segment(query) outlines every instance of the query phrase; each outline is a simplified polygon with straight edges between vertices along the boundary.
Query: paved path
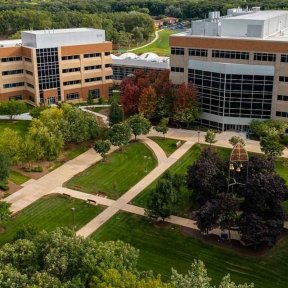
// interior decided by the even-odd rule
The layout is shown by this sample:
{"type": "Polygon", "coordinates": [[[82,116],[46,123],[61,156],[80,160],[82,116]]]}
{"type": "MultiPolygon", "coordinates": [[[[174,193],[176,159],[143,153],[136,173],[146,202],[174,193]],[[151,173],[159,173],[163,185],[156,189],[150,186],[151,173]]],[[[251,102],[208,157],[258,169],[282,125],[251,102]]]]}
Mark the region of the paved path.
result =
{"type": "Polygon", "coordinates": [[[127,51],[127,52],[131,52],[136,50],[141,49],[148,46],[152,44],[156,41],[158,40],[159,36],[159,32],[163,30],[164,29],[160,29],[160,30],[155,31],[155,38],[150,42],[142,46],[138,47],[128,50],[127,51]]]}
{"type": "Polygon", "coordinates": [[[87,109],[88,108],[103,107],[103,108],[110,107],[110,105],[90,105],[88,106],[79,106],[80,109],[86,112],[94,115],[103,119],[103,121],[108,127],[109,125],[109,120],[108,116],[104,115],[100,113],[95,112],[91,110],[87,109]]]}
{"type": "Polygon", "coordinates": [[[95,231],[118,212],[124,208],[126,204],[127,204],[148,186],[155,180],[164,172],[169,168],[189,150],[195,143],[191,141],[187,141],[179,148],[168,158],[164,159],[160,162],[159,162],[157,167],[135,185],[127,192],[101,213],[93,219],[78,231],[77,230],[77,235],[84,236],[82,237],[87,237],[95,231]]]}
{"type": "MultiPolygon", "coordinates": [[[[67,162],[58,168],[46,175],[37,180],[27,184],[23,188],[4,199],[8,202],[12,204],[11,209],[12,213],[18,212],[50,192],[57,187],[61,186],[67,181],[77,174],[83,171],[89,167],[102,159],[100,155],[96,153],[93,149],[90,149],[74,159],[67,162]]],[[[112,147],[109,152],[110,153],[116,150],[116,147],[112,147]]]]}
{"type": "MultiPolygon", "coordinates": [[[[18,115],[13,118],[12,120],[32,120],[32,116],[28,113],[24,113],[19,115],[18,115]]],[[[10,117],[6,115],[0,115],[0,120],[10,120],[10,117]]]]}

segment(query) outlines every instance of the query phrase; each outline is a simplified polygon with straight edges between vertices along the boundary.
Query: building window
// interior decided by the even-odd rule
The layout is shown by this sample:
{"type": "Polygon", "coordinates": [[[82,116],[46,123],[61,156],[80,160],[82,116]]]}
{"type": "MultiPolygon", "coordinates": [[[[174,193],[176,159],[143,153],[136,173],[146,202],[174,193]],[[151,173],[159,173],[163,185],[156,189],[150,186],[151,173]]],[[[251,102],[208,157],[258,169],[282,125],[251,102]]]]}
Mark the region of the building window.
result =
{"type": "Polygon", "coordinates": [[[113,94],[113,87],[109,87],[108,90],[108,97],[111,98],[112,98],[113,94]]]}
{"type": "Polygon", "coordinates": [[[89,90],[88,95],[91,95],[92,99],[100,98],[100,89],[92,89],[94,90],[89,90]]]}
{"type": "Polygon", "coordinates": [[[11,96],[9,97],[9,101],[12,100],[22,100],[23,99],[22,95],[14,95],[16,96],[11,96]]]}
{"type": "Polygon", "coordinates": [[[270,119],[272,102],[273,86],[274,76],[255,75],[227,74],[200,70],[188,69],[188,81],[194,84],[198,90],[199,100],[202,111],[207,113],[226,117],[270,119]]]}
{"type": "Polygon", "coordinates": [[[262,53],[254,53],[254,60],[256,61],[271,62],[275,62],[276,60],[276,54],[262,53]]]}
{"type": "Polygon", "coordinates": [[[66,73],[79,72],[80,71],[80,67],[76,67],[78,68],[70,68],[64,69],[63,68],[62,73],[66,73]]]}
{"type": "Polygon", "coordinates": [[[67,60],[71,60],[80,59],[80,55],[70,55],[68,56],[62,56],[62,60],[65,60],[63,61],[67,60]]]}
{"type": "Polygon", "coordinates": [[[208,51],[207,49],[195,49],[191,48],[187,51],[189,52],[189,56],[205,57],[207,57],[208,51]]]}
{"type": "Polygon", "coordinates": [[[88,58],[101,57],[101,53],[92,53],[88,54],[84,54],[84,58],[88,58]]]}
{"type": "Polygon", "coordinates": [[[109,75],[104,78],[107,80],[109,80],[113,78],[113,76],[111,75],[109,75]]]}
{"type": "Polygon", "coordinates": [[[9,62],[22,61],[22,57],[20,56],[14,56],[16,57],[11,57],[3,58],[2,57],[1,62],[9,62]]]}
{"type": "Polygon", "coordinates": [[[286,63],[288,63],[288,54],[281,54],[281,62],[286,63]]]}
{"type": "Polygon", "coordinates": [[[24,60],[27,62],[32,62],[32,59],[27,57],[24,57],[24,60]]]}
{"type": "Polygon", "coordinates": [[[75,80],[71,81],[67,81],[63,82],[63,85],[66,86],[80,84],[81,82],[81,80],[75,80]]]}
{"type": "Polygon", "coordinates": [[[95,65],[91,66],[86,66],[85,65],[84,70],[88,71],[86,70],[95,70],[100,69],[103,67],[100,65],[95,65]]]}
{"type": "Polygon", "coordinates": [[[85,79],[85,83],[90,82],[101,81],[102,79],[102,77],[92,77],[94,78],[89,78],[85,79]]]}
{"type": "Polygon", "coordinates": [[[34,89],[34,85],[30,84],[31,83],[26,83],[28,87],[32,88],[33,89],[34,89]]]}
{"type": "Polygon", "coordinates": [[[25,70],[25,73],[29,75],[33,76],[33,72],[29,71],[30,70],[25,70]]]}
{"type": "Polygon", "coordinates": [[[231,51],[213,50],[212,51],[212,57],[215,58],[221,58],[232,59],[249,60],[249,52],[231,51]]]}
{"type": "Polygon", "coordinates": [[[111,52],[105,52],[105,56],[110,56],[111,52]]]}
{"type": "Polygon", "coordinates": [[[288,76],[279,76],[279,81],[282,82],[288,82],[288,76]]]}
{"type": "Polygon", "coordinates": [[[184,68],[182,67],[171,67],[171,71],[174,72],[184,72],[184,68]]]}
{"type": "Polygon", "coordinates": [[[2,74],[3,76],[7,75],[22,74],[23,74],[23,69],[17,69],[19,70],[15,70],[3,71],[2,74]]]}
{"type": "Polygon", "coordinates": [[[171,54],[176,55],[184,55],[184,48],[181,48],[171,47],[171,54]]]}
{"type": "Polygon", "coordinates": [[[282,101],[288,101],[288,96],[284,95],[278,95],[277,100],[282,101]]]}
{"type": "Polygon", "coordinates": [[[276,111],[276,116],[281,117],[288,118],[288,112],[276,111]]]}
{"type": "Polygon", "coordinates": [[[111,64],[105,64],[105,68],[110,68],[111,66],[111,64]]]}
{"type": "Polygon", "coordinates": [[[6,88],[4,89],[10,88],[21,87],[25,85],[24,82],[19,82],[15,83],[11,83],[5,84],[4,83],[3,88],[6,88]]]}
{"type": "Polygon", "coordinates": [[[80,97],[80,96],[78,92],[74,92],[76,93],[72,93],[66,94],[67,101],[68,100],[72,100],[81,98],[80,97]]]}

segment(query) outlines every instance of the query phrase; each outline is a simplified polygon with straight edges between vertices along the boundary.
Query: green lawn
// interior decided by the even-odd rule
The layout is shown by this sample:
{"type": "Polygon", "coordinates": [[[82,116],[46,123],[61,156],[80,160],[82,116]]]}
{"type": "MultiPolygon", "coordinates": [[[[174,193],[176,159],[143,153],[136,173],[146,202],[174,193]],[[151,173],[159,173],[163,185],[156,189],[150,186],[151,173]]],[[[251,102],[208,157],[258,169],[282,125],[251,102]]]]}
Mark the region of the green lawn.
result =
{"type": "Polygon", "coordinates": [[[99,241],[116,240],[121,240],[129,243],[140,250],[140,256],[138,265],[140,270],[147,270],[152,269],[156,274],[161,273],[164,279],[169,279],[171,274],[171,266],[184,274],[190,266],[193,259],[200,259],[205,262],[208,269],[208,275],[219,282],[223,275],[230,273],[233,280],[240,283],[247,282],[255,282],[255,287],[268,288],[274,287],[281,288],[287,287],[288,236],[282,238],[275,247],[264,256],[254,257],[239,255],[229,249],[224,249],[210,245],[191,237],[183,235],[179,227],[164,228],[162,229],[156,228],[143,217],[126,213],[121,213],[116,215],[97,231],[92,236],[92,238],[99,241]]]}
{"type": "Polygon", "coordinates": [[[46,229],[44,230],[50,231],[58,227],[73,227],[73,215],[71,209],[73,206],[75,209],[75,225],[77,230],[99,214],[104,209],[101,207],[88,204],[81,200],[70,198],[66,198],[61,195],[51,195],[51,196],[42,198],[26,208],[18,214],[5,225],[5,232],[0,235],[0,245],[13,240],[15,233],[26,225],[32,225],[36,227],[40,230],[46,229]]]}
{"type": "Polygon", "coordinates": [[[169,56],[170,54],[169,39],[170,35],[177,33],[178,33],[178,31],[172,30],[163,30],[159,32],[159,38],[153,43],[145,47],[137,49],[132,51],[133,53],[140,54],[148,52],[152,52],[157,54],[160,56],[169,56]]]}
{"type": "Polygon", "coordinates": [[[17,132],[22,136],[26,136],[25,135],[28,130],[30,123],[30,121],[28,120],[10,120],[12,121],[4,120],[0,120],[0,136],[1,134],[5,128],[9,128],[17,132]]]}
{"type": "Polygon", "coordinates": [[[130,142],[123,152],[116,151],[108,156],[108,160],[105,162],[99,162],[89,168],[73,178],[66,183],[66,187],[79,190],[88,193],[95,194],[101,192],[107,194],[108,197],[112,199],[117,199],[130,188],[138,182],[157,165],[157,161],[152,151],[142,143],[138,142],[130,142]],[[148,158],[145,160],[146,155],[148,158]]]}
{"type": "Polygon", "coordinates": [[[172,139],[168,138],[160,137],[154,136],[156,137],[149,137],[150,139],[154,141],[163,149],[167,156],[170,156],[177,148],[176,144],[179,140],[172,139]]]}
{"type": "Polygon", "coordinates": [[[20,173],[16,171],[11,170],[10,173],[8,180],[18,185],[21,185],[26,182],[30,179],[29,177],[20,173]]]}

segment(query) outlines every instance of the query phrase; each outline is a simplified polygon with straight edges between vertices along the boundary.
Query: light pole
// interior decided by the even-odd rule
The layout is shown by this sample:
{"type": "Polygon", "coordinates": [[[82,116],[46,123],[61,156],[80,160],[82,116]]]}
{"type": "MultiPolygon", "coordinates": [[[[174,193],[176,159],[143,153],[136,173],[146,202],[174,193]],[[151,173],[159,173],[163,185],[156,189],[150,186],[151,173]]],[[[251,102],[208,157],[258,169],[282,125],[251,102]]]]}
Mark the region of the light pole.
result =
{"type": "Polygon", "coordinates": [[[200,142],[200,131],[198,127],[198,145],[200,142]]]}
{"type": "Polygon", "coordinates": [[[72,207],[71,210],[73,214],[73,230],[75,230],[75,212],[76,208],[74,207],[72,207]]]}

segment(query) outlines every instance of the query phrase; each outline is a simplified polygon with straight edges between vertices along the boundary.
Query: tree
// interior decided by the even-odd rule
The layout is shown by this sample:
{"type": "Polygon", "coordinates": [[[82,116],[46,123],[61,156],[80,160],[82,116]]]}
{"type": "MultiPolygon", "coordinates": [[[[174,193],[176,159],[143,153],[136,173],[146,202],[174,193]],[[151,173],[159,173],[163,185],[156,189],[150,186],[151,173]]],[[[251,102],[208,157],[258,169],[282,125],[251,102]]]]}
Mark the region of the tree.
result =
{"type": "Polygon", "coordinates": [[[123,147],[128,144],[129,141],[131,137],[131,130],[129,125],[127,124],[129,123],[119,123],[121,124],[116,124],[111,127],[109,135],[110,134],[109,138],[112,145],[117,146],[122,150],[123,147]]]}
{"type": "Polygon", "coordinates": [[[143,114],[147,119],[152,119],[155,114],[156,107],[157,101],[157,97],[155,89],[151,86],[150,86],[146,88],[141,92],[139,102],[139,112],[143,114]]]}
{"type": "Polygon", "coordinates": [[[11,204],[8,203],[3,201],[0,201],[0,225],[2,225],[9,220],[12,213],[11,212],[9,208],[10,208],[11,204]]]}
{"type": "Polygon", "coordinates": [[[195,87],[191,84],[185,85],[187,84],[183,83],[177,88],[176,92],[176,96],[174,102],[174,108],[173,119],[178,122],[185,123],[188,129],[190,123],[194,122],[199,116],[199,106],[197,102],[197,91],[195,87]]]}
{"type": "Polygon", "coordinates": [[[158,125],[154,127],[154,131],[155,130],[158,132],[163,134],[163,135],[165,139],[165,134],[168,132],[169,128],[167,126],[169,122],[169,118],[163,118],[158,125]]]}
{"type": "Polygon", "coordinates": [[[12,164],[15,164],[19,162],[21,153],[21,144],[23,141],[22,137],[19,134],[19,133],[9,128],[5,128],[3,132],[1,132],[0,143],[0,151],[4,152],[9,158],[12,164]]]}
{"type": "MultiPolygon", "coordinates": [[[[191,266],[186,275],[179,274],[175,269],[172,269],[171,283],[175,285],[175,288],[215,288],[214,284],[211,284],[212,279],[208,275],[207,270],[204,264],[201,260],[194,260],[191,266]]],[[[221,281],[218,287],[221,288],[252,288],[254,287],[253,283],[249,284],[242,284],[238,285],[231,281],[229,273],[228,275],[224,276],[221,281]]]]}
{"type": "Polygon", "coordinates": [[[205,138],[205,142],[209,143],[210,145],[218,141],[214,138],[216,138],[216,133],[212,130],[209,129],[206,133],[205,138]]]}
{"type": "Polygon", "coordinates": [[[122,107],[115,101],[114,100],[111,104],[110,108],[109,121],[109,122],[111,126],[118,123],[122,122],[124,119],[124,111],[122,107]]]}
{"type": "Polygon", "coordinates": [[[209,230],[211,230],[217,227],[218,226],[219,208],[218,202],[214,200],[210,201],[207,201],[201,208],[196,211],[194,216],[195,216],[197,226],[202,233],[208,234],[209,230]]]}
{"type": "Polygon", "coordinates": [[[93,105],[94,101],[94,99],[92,94],[89,90],[87,100],[87,102],[88,105],[93,105]]]}
{"type": "Polygon", "coordinates": [[[192,191],[192,196],[200,205],[204,205],[208,201],[216,198],[217,193],[221,193],[227,189],[226,177],[225,173],[227,169],[224,161],[220,159],[218,155],[210,149],[205,149],[201,154],[198,160],[192,165],[188,167],[187,177],[186,180],[188,188],[192,191]]]}
{"type": "Polygon", "coordinates": [[[42,105],[43,106],[34,107],[34,108],[30,110],[29,114],[34,118],[39,118],[42,111],[47,110],[45,109],[50,109],[46,106],[42,105]]]}
{"type": "Polygon", "coordinates": [[[10,120],[11,120],[17,115],[24,113],[26,109],[26,105],[23,101],[17,100],[19,101],[13,100],[9,100],[11,101],[3,102],[0,107],[1,113],[9,116],[10,120]]]}
{"type": "Polygon", "coordinates": [[[142,114],[137,114],[132,116],[128,119],[128,123],[131,129],[132,133],[135,137],[135,141],[137,136],[143,134],[145,135],[149,133],[151,126],[151,125],[150,121],[145,118],[144,117],[142,114]]]}
{"type": "Polygon", "coordinates": [[[0,151],[0,182],[4,182],[9,177],[10,169],[10,160],[6,153],[0,151]]]}
{"type": "Polygon", "coordinates": [[[111,142],[108,140],[99,140],[95,142],[94,146],[94,150],[98,153],[100,154],[103,159],[104,162],[106,159],[106,155],[110,149],[111,145],[111,142]]]}
{"type": "Polygon", "coordinates": [[[176,206],[179,200],[179,190],[173,184],[173,179],[170,174],[166,174],[157,182],[156,187],[151,193],[149,198],[147,202],[147,209],[145,209],[145,213],[149,218],[156,219],[160,218],[164,221],[168,217],[176,210],[176,206]]]}
{"type": "Polygon", "coordinates": [[[280,138],[278,133],[276,129],[275,128],[271,128],[270,130],[266,132],[266,135],[261,137],[260,141],[261,151],[266,155],[271,158],[274,158],[282,155],[284,149],[284,145],[280,143],[280,138]]]}
{"type": "Polygon", "coordinates": [[[229,143],[234,147],[235,145],[239,143],[243,145],[244,146],[246,145],[244,140],[239,136],[234,136],[229,139],[229,143]]]}

